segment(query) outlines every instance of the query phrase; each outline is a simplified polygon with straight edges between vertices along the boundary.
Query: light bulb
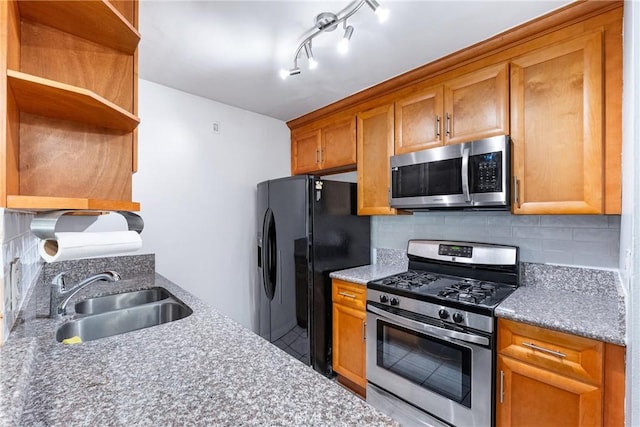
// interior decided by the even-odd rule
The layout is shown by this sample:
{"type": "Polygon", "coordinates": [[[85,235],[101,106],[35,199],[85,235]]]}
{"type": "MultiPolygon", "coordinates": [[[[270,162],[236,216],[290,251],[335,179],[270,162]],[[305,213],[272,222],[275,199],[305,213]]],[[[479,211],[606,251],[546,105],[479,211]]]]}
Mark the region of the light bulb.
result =
{"type": "Polygon", "coordinates": [[[289,70],[282,68],[281,70],[280,68],[279,74],[282,80],[286,80],[289,75],[290,75],[289,70]]]}
{"type": "Polygon", "coordinates": [[[318,62],[312,57],[310,58],[309,59],[309,69],[312,70],[317,68],[318,64],[318,62]]]}
{"type": "Polygon", "coordinates": [[[382,7],[378,7],[375,11],[374,13],[378,16],[379,23],[383,23],[387,21],[390,13],[389,9],[384,8],[382,7]]]}
{"type": "Polygon", "coordinates": [[[349,47],[349,40],[343,38],[338,44],[338,51],[340,54],[344,54],[348,53],[349,47]]]}
{"type": "Polygon", "coordinates": [[[343,37],[339,43],[338,44],[338,52],[342,54],[346,54],[348,52],[349,48],[349,42],[352,36],[354,30],[352,26],[347,26],[346,25],[345,30],[343,37]]]}

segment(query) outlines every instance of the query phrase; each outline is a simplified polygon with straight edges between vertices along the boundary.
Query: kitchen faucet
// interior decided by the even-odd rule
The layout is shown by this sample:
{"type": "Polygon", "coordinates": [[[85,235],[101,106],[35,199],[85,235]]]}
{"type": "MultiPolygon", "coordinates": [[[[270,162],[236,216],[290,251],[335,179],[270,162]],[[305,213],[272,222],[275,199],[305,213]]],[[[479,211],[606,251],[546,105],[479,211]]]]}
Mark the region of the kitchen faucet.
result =
{"type": "Polygon", "coordinates": [[[114,282],[120,280],[120,275],[113,271],[107,271],[91,276],[83,280],[73,287],[67,290],[64,275],[67,273],[63,272],[55,276],[51,283],[50,300],[50,305],[49,318],[58,318],[66,314],[66,306],[70,299],[82,289],[87,286],[98,281],[103,281],[114,282]]]}

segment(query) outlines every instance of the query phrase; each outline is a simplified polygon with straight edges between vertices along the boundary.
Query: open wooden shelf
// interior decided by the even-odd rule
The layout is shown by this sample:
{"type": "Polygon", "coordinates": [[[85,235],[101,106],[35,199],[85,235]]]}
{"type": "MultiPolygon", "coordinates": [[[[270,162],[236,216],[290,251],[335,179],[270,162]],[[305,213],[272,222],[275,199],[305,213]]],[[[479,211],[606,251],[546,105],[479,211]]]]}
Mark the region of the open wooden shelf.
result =
{"type": "Polygon", "coordinates": [[[139,125],[139,118],[122,108],[89,90],[62,83],[13,70],[7,70],[8,82],[19,110],[25,112],[61,119],[87,123],[101,127],[131,132],[139,125]]]}
{"type": "Polygon", "coordinates": [[[40,23],[128,54],[134,53],[140,40],[140,34],[130,22],[106,0],[95,1],[59,0],[53,1],[31,0],[22,0],[18,2],[21,18],[40,23]]]}
{"type": "Polygon", "coordinates": [[[115,210],[136,211],[140,211],[140,204],[135,202],[116,200],[109,200],[81,198],[49,197],[41,196],[7,195],[7,209],[39,210],[70,209],[101,210],[115,210]]]}

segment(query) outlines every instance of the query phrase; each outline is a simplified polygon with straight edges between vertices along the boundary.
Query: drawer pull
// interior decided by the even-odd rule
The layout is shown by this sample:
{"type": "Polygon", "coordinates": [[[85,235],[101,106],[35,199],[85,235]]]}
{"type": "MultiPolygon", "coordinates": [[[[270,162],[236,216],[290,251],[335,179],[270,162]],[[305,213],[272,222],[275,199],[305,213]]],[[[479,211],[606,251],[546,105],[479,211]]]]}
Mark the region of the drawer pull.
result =
{"type": "Polygon", "coordinates": [[[500,403],[504,403],[504,372],[502,369],[500,372],[500,403]]]}
{"type": "Polygon", "coordinates": [[[340,290],[339,295],[349,298],[353,299],[357,298],[357,296],[353,294],[348,293],[340,290]]]}
{"type": "Polygon", "coordinates": [[[552,355],[561,358],[565,358],[566,354],[556,351],[544,348],[532,343],[524,342],[523,341],[522,346],[523,346],[552,355]]]}

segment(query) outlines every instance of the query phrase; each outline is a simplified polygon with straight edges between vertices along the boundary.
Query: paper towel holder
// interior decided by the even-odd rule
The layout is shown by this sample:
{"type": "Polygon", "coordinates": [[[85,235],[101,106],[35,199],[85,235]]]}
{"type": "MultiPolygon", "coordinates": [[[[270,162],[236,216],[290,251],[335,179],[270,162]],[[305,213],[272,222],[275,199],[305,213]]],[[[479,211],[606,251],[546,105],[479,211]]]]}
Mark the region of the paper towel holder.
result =
{"type": "Polygon", "coordinates": [[[40,212],[35,215],[31,222],[30,226],[31,232],[39,238],[44,240],[51,239],[55,239],[55,231],[57,223],[60,217],[67,214],[80,213],[99,214],[112,212],[117,213],[125,218],[129,231],[135,231],[139,234],[143,231],[144,225],[143,218],[133,212],[125,211],[113,211],[91,210],[54,210],[52,211],[40,212]]]}

